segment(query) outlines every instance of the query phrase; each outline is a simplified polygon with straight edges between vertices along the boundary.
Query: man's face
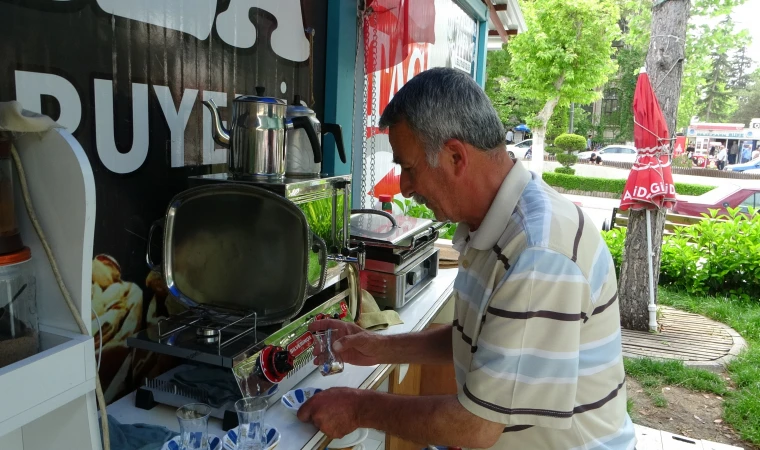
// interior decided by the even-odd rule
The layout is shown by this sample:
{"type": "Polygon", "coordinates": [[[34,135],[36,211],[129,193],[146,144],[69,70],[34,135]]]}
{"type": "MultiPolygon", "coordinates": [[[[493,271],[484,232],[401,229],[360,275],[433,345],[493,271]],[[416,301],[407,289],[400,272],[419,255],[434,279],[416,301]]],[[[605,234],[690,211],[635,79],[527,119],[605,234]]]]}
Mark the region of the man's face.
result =
{"type": "Polygon", "coordinates": [[[424,147],[404,121],[389,128],[389,140],[393,150],[394,162],[400,165],[402,169],[400,179],[401,192],[407,198],[412,197],[416,202],[427,205],[434,213],[437,220],[452,220],[450,207],[453,201],[450,180],[440,161],[438,167],[432,168],[428,163],[424,147]]]}

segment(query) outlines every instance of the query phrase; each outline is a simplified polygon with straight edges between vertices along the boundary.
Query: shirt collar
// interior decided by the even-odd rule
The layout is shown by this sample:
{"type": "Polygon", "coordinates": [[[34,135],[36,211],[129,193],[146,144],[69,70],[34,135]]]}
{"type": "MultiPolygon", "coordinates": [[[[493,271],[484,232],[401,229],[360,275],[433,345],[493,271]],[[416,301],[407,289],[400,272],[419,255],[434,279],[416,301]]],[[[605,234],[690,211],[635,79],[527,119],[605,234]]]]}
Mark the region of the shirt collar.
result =
{"type": "MultiPolygon", "coordinates": [[[[532,175],[518,159],[505,178],[485,217],[472,240],[471,247],[480,250],[488,250],[497,244],[505,229],[527,184],[531,181],[532,175]]],[[[469,234],[469,229],[465,224],[463,232],[469,234]]]]}

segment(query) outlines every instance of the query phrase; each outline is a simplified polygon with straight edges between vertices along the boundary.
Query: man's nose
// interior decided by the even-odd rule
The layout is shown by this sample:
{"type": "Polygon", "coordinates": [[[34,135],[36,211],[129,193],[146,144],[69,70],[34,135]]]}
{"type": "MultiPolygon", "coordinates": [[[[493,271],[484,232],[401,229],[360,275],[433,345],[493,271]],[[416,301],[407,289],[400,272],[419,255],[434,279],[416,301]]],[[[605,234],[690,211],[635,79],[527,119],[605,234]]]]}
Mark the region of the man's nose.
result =
{"type": "Polygon", "coordinates": [[[414,194],[414,192],[410,178],[406,173],[402,170],[400,177],[400,187],[402,195],[406,198],[411,198],[414,194]]]}

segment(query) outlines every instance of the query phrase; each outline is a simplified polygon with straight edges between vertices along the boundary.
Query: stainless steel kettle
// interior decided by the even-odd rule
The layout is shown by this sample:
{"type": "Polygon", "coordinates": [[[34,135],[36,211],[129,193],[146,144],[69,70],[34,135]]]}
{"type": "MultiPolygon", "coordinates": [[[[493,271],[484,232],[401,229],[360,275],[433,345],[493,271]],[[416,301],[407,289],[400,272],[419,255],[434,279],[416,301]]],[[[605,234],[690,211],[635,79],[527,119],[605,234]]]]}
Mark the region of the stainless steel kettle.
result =
{"type": "MultiPolygon", "coordinates": [[[[319,177],[321,170],[321,162],[324,158],[324,153],[318,156],[316,152],[312,152],[314,146],[310,143],[310,139],[304,130],[295,128],[287,131],[287,146],[286,177],[319,177]]],[[[301,97],[295,94],[293,104],[287,106],[286,116],[290,121],[300,117],[308,118],[316,132],[321,148],[322,136],[329,133],[334,137],[340,159],[345,164],[347,160],[345,152],[341,126],[337,124],[321,124],[313,110],[301,104],[301,97]]]]}
{"type": "Polygon", "coordinates": [[[234,99],[232,107],[232,118],[229,131],[224,127],[216,105],[211,99],[202,103],[210,110],[213,119],[212,124],[213,139],[220,145],[228,148],[228,171],[236,178],[283,178],[286,170],[286,130],[303,129],[311,146],[315,160],[321,162],[321,147],[311,120],[307,117],[286,118],[287,104],[285,100],[264,96],[264,88],[256,87],[257,96],[241,96],[234,99]]]}

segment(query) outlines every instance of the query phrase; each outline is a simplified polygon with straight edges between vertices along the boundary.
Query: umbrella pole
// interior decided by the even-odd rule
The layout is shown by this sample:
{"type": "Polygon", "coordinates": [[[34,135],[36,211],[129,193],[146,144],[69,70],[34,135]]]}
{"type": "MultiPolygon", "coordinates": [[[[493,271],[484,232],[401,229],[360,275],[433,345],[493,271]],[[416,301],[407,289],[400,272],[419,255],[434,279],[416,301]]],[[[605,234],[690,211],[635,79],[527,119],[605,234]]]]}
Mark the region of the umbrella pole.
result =
{"type": "Polygon", "coordinates": [[[648,264],[648,270],[649,298],[648,310],[649,312],[649,327],[650,331],[655,332],[658,330],[656,315],[656,310],[653,277],[652,245],[651,226],[651,211],[647,208],[646,213],[647,239],[648,258],[647,256],[648,264]]]}

